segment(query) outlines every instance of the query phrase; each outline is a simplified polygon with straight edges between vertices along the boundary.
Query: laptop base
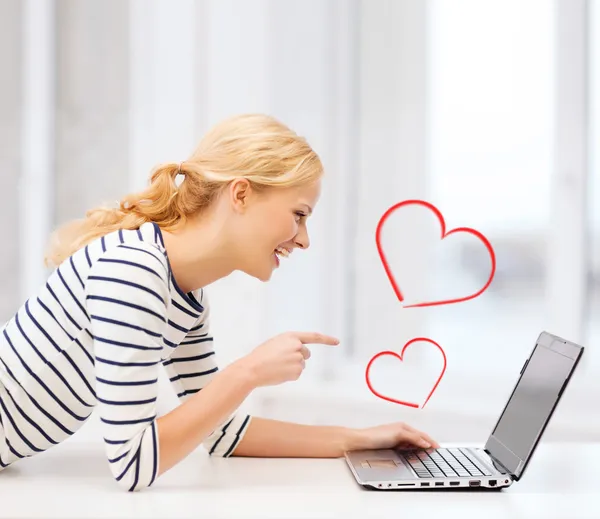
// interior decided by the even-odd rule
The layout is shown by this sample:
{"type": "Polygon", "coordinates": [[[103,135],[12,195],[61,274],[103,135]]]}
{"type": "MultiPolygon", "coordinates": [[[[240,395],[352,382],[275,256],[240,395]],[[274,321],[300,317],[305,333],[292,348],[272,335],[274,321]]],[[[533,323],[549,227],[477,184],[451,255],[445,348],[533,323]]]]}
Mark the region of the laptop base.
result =
{"type": "MultiPolygon", "coordinates": [[[[358,484],[368,489],[377,490],[499,490],[511,486],[514,481],[510,474],[496,464],[482,448],[441,448],[436,449],[405,451],[393,449],[353,451],[345,453],[345,459],[358,484]],[[483,473],[476,474],[471,465],[467,466],[474,474],[466,473],[463,467],[460,475],[440,475],[440,466],[448,473],[449,466],[432,461],[450,457],[450,451],[462,456],[461,450],[481,468],[483,473]],[[434,467],[437,473],[426,470],[427,466],[434,467]],[[424,465],[418,462],[418,458],[425,460],[424,465]]],[[[461,466],[455,461],[454,466],[461,466]]]]}

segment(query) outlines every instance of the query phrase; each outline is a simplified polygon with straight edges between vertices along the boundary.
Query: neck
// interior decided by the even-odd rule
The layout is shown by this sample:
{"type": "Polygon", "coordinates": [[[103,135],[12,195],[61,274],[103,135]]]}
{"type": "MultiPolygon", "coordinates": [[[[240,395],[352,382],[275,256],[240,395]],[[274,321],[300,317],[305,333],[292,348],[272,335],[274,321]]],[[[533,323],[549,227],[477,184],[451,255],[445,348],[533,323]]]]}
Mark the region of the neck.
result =
{"type": "Polygon", "coordinates": [[[208,218],[201,220],[189,221],[182,227],[175,231],[162,231],[163,238],[173,275],[179,287],[186,293],[206,286],[232,273],[235,269],[232,259],[233,255],[226,243],[220,224],[208,218]]]}

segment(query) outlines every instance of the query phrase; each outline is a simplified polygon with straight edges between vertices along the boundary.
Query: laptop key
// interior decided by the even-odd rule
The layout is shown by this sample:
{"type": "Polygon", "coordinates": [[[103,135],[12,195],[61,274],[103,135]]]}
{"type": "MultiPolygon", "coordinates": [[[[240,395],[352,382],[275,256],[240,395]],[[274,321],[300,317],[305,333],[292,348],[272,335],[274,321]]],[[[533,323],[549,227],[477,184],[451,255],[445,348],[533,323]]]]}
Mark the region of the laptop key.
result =
{"type": "Polygon", "coordinates": [[[423,466],[424,465],[418,466],[414,466],[413,464],[413,468],[415,472],[422,472],[425,474],[429,474],[432,472],[423,466]]]}
{"type": "Polygon", "coordinates": [[[481,475],[490,476],[491,476],[491,472],[487,469],[473,456],[467,451],[463,451],[461,450],[464,456],[468,458],[469,462],[481,472],[481,475]]]}
{"type": "Polygon", "coordinates": [[[406,455],[405,458],[416,473],[421,477],[429,477],[430,473],[428,469],[418,458],[414,456],[406,455]]]}
{"type": "Polygon", "coordinates": [[[415,471],[420,478],[432,478],[433,476],[427,471],[415,471]]]}
{"type": "Polygon", "coordinates": [[[456,470],[464,468],[463,467],[463,465],[450,453],[446,451],[441,453],[442,456],[445,460],[448,463],[456,470]]]}
{"type": "Polygon", "coordinates": [[[441,465],[443,464],[430,462],[425,465],[428,469],[433,471],[434,470],[438,472],[443,470],[445,468],[441,465]]]}
{"type": "Polygon", "coordinates": [[[470,471],[468,465],[471,465],[467,458],[456,455],[453,451],[449,449],[445,449],[441,451],[442,455],[455,470],[460,477],[467,477],[482,474],[474,474],[473,471],[470,471]]]}
{"type": "Polygon", "coordinates": [[[469,453],[465,453],[465,454],[473,465],[484,475],[487,476],[491,476],[491,472],[483,465],[473,456],[469,453]]]}
{"type": "Polygon", "coordinates": [[[468,473],[470,472],[469,471],[462,467],[456,469],[457,474],[461,477],[468,477],[473,474],[468,473]]]}
{"type": "MultiPolygon", "coordinates": [[[[484,475],[482,471],[480,470],[472,464],[468,463],[465,463],[465,468],[469,471],[471,475],[484,475]]],[[[489,475],[491,474],[486,474],[489,475]]]]}
{"type": "Polygon", "coordinates": [[[468,458],[465,456],[461,454],[457,454],[456,457],[456,458],[460,463],[466,467],[466,465],[473,465],[472,461],[468,458]]]}
{"type": "Polygon", "coordinates": [[[457,474],[453,469],[449,468],[448,469],[442,468],[443,471],[445,476],[448,477],[456,477],[457,475],[457,474]]]}
{"type": "Polygon", "coordinates": [[[435,466],[427,466],[428,470],[434,475],[441,476],[443,476],[443,472],[441,471],[439,467],[435,466]]]}
{"type": "Polygon", "coordinates": [[[447,461],[451,467],[452,466],[455,470],[462,469],[464,468],[462,464],[456,460],[454,459],[447,460],[447,461]]]}
{"type": "Polygon", "coordinates": [[[413,467],[413,469],[419,478],[430,478],[432,477],[431,473],[427,470],[422,468],[417,468],[413,467]]]}
{"type": "Polygon", "coordinates": [[[455,469],[448,464],[444,459],[443,457],[438,454],[436,455],[432,454],[431,458],[440,469],[447,475],[455,476],[456,474],[455,469]]]}
{"type": "Polygon", "coordinates": [[[456,476],[456,474],[448,464],[446,464],[441,456],[435,452],[429,453],[425,451],[419,451],[418,456],[422,461],[424,465],[428,468],[435,477],[439,477],[456,476]]]}

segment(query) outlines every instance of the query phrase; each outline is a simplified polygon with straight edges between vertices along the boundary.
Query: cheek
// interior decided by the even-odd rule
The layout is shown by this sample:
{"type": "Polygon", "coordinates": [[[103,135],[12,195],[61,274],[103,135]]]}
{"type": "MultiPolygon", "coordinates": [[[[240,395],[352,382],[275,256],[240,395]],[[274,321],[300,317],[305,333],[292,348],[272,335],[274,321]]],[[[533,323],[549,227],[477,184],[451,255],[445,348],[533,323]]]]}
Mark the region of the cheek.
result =
{"type": "Polygon", "coordinates": [[[291,210],[287,208],[275,207],[265,207],[259,217],[259,221],[255,221],[257,228],[265,240],[269,239],[269,245],[273,244],[278,245],[292,239],[298,233],[298,223],[295,216],[291,210]]]}
{"type": "Polygon", "coordinates": [[[278,243],[282,243],[290,240],[297,234],[298,230],[298,224],[295,219],[293,215],[286,215],[282,216],[280,215],[277,226],[277,238],[278,243]]]}

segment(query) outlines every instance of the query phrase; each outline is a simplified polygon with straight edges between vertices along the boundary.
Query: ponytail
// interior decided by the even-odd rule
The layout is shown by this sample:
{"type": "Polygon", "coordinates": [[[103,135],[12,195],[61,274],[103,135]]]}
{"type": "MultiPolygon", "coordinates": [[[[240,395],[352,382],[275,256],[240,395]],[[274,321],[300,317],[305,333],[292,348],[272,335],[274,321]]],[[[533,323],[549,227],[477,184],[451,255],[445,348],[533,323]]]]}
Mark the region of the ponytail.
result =
{"type": "Polygon", "coordinates": [[[154,222],[169,231],[185,223],[188,217],[195,215],[207,208],[226,185],[236,178],[247,178],[255,189],[287,187],[308,183],[318,178],[322,173],[322,162],[305,140],[273,117],[261,114],[247,114],[229,118],[212,128],[201,141],[194,153],[186,162],[161,164],[152,172],[148,187],[141,192],[125,196],[115,208],[102,206],[88,211],[85,218],[64,224],[52,234],[45,260],[46,267],[56,267],[78,250],[98,238],[120,229],[136,229],[146,222],[154,222]],[[178,176],[182,179],[178,186],[178,176]]]}
{"type": "Polygon", "coordinates": [[[114,207],[101,206],[88,211],[83,219],[72,221],[62,226],[52,234],[45,262],[47,267],[56,267],[75,252],[97,238],[121,229],[136,229],[146,222],[152,221],[167,229],[174,228],[192,213],[197,212],[205,197],[199,197],[191,203],[185,192],[195,180],[186,177],[183,164],[169,163],[158,166],[152,173],[149,186],[143,192],[127,195],[114,207]],[[178,175],[185,178],[185,185],[177,186],[176,182],[178,175]]]}

